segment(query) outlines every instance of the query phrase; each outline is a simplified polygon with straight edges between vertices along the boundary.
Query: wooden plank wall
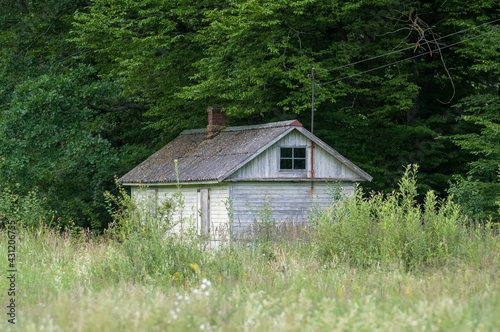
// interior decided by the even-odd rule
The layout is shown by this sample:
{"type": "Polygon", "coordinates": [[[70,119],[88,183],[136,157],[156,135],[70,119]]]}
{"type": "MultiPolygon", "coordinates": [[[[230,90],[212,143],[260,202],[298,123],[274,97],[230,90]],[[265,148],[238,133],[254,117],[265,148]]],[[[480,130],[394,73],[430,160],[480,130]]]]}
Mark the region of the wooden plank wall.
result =
{"type": "MultiPolygon", "coordinates": [[[[201,217],[199,211],[201,211],[201,206],[198,189],[208,189],[210,218],[210,235],[212,239],[218,241],[223,239],[227,236],[228,214],[225,203],[228,199],[228,186],[225,182],[221,184],[199,185],[190,185],[182,186],[181,190],[184,200],[184,209],[173,216],[175,221],[183,220],[183,225],[179,224],[173,231],[180,233],[182,229],[192,226],[196,227],[198,234],[201,234],[201,217]]],[[[171,197],[177,190],[176,186],[152,186],[147,188],[132,187],[132,197],[139,207],[143,212],[152,210],[155,204],[151,204],[155,199],[158,205],[168,197],[171,197]]]]}
{"type": "MultiPolygon", "coordinates": [[[[230,194],[233,206],[233,234],[239,234],[246,229],[251,224],[255,222],[262,222],[259,212],[267,205],[272,213],[272,220],[278,222],[286,221],[299,222],[307,222],[309,214],[312,208],[325,208],[332,205],[333,200],[332,185],[324,182],[315,182],[311,195],[311,182],[236,182],[230,184],[230,194]]],[[[350,182],[343,182],[342,187],[344,194],[351,195],[354,193],[354,183],[350,182]]]]}
{"type": "MultiPolygon", "coordinates": [[[[306,137],[297,131],[292,131],[254,159],[230,176],[229,179],[251,179],[274,178],[305,178],[310,177],[310,169],[311,165],[310,156],[310,149],[311,141],[306,137]],[[306,157],[306,171],[279,171],[279,148],[282,146],[307,146],[306,157]]],[[[359,178],[358,175],[320,147],[315,144],[314,151],[314,169],[316,178],[333,178],[337,179],[344,178],[348,179],[359,178]]]]}

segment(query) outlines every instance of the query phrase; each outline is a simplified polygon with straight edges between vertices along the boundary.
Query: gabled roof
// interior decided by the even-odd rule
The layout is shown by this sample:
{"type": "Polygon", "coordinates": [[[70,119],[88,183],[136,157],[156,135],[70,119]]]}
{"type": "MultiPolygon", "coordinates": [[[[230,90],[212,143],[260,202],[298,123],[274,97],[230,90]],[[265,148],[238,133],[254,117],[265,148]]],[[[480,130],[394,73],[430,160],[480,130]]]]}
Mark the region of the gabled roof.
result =
{"type": "Polygon", "coordinates": [[[185,130],[176,138],[118,180],[123,183],[128,184],[174,183],[177,181],[174,160],[178,161],[179,182],[212,181],[218,182],[222,181],[254,158],[273,144],[293,130],[298,130],[358,174],[364,179],[371,181],[371,177],[363,171],[308,131],[296,120],[285,121],[251,126],[229,127],[208,139],[206,129],[185,130]]]}

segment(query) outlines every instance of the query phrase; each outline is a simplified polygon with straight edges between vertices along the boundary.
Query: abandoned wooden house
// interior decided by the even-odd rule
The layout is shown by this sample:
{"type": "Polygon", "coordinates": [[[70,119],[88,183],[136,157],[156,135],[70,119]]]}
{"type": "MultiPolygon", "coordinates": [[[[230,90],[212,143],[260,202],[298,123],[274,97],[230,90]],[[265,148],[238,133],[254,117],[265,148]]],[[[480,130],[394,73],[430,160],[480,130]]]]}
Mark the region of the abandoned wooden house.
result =
{"type": "Polygon", "coordinates": [[[221,230],[227,231],[230,226],[233,234],[237,234],[254,222],[259,222],[259,211],[264,207],[271,211],[273,220],[282,221],[304,222],[313,207],[326,207],[332,204],[331,183],[335,181],[341,183],[344,194],[351,195],[354,191],[356,181],[371,181],[372,177],[304,128],[298,120],[292,120],[251,126],[225,127],[225,114],[220,108],[208,107],[208,125],[206,129],[185,130],[179,136],[118,180],[126,186],[131,186],[131,196],[137,202],[161,202],[161,198],[173,194],[179,187],[185,201],[183,216],[190,216],[199,233],[209,235],[214,239],[220,239],[221,230]]]}

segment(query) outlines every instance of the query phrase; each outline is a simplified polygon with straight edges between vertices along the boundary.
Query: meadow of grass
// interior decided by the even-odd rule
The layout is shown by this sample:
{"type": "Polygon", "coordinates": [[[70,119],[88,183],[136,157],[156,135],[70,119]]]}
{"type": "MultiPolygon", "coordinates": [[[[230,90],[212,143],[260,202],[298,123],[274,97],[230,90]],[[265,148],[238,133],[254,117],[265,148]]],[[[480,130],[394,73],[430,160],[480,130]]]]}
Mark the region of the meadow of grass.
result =
{"type": "MultiPolygon", "coordinates": [[[[461,331],[500,331],[500,240],[492,225],[468,224],[451,201],[437,202],[430,193],[422,206],[414,201],[414,178],[408,173],[402,181],[400,192],[387,196],[373,195],[369,200],[359,196],[341,201],[333,208],[311,216],[311,226],[307,229],[272,225],[264,230],[281,236],[262,236],[257,228],[248,241],[238,241],[215,248],[204,247],[202,239],[158,236],[158,224],[146,222],[135,213],[116,213],[122,227],[104,236],[73,235],[43,226],[33,228],[17,225],[16,325],[8,323],[7,309],[9,280],[1,278],[0,295],[3,310],[0,330],[5,331],[461,331]]],[[[7,272],[7,232],[0,232],[0,271],[7,272]]]]}

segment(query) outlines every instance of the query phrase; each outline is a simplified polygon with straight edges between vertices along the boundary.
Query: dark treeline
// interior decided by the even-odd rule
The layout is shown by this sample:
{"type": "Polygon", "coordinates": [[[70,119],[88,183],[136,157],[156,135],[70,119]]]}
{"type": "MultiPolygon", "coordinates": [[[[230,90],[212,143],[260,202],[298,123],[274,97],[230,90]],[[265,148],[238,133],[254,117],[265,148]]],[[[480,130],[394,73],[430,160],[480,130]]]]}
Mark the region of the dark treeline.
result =
{"type": "Polygon", "coordinates": [[[102,229],[109,221],[103,191],[114,188],[113,175],[122,175],[185,129],[205,127],[207,105],[224,105],[231,125],[252,124],[296,118],[309,128],[311,104],[311,69],[315,67],[315,134],[373,176],[374,182],[363,185],[368,190],[389,192],[396,188],[405,164],[420,164],[419,189],[423,192],[432,188],[440,196],[452,193],[468,215],[474,218],[497,217],[500,187],[497,174],[500,157],[500,9],[496,0],[475,2],[460,0],[419,1],[407,0],[283,0],[279,1],[249,0],[192,1],[148,0],[48,0],[44,1],[4,0],[0,14],[0,181],[2,195],[26,195],[36,187],[46,209],[65,220],[73,220],[78,226],[102,229]]]}

